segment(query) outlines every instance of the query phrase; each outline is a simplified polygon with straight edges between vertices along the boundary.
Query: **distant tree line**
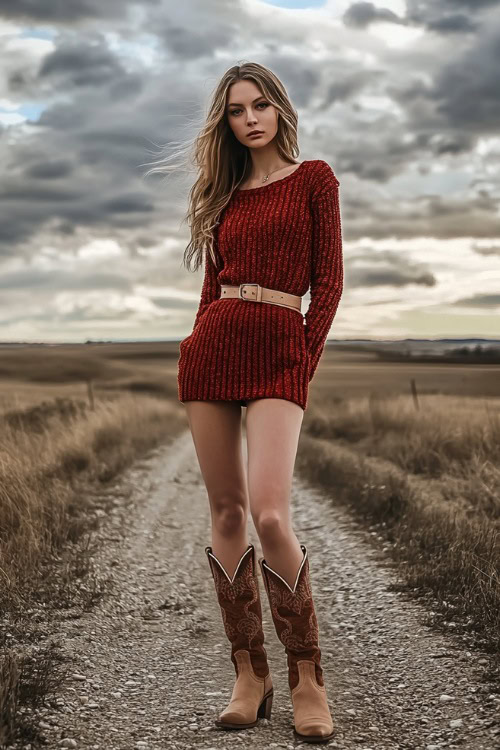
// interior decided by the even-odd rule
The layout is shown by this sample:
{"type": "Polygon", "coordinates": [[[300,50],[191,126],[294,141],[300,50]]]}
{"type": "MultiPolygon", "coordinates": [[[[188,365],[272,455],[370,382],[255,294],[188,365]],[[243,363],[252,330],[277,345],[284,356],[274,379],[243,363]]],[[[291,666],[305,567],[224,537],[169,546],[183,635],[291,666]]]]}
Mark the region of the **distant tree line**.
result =
{"type": "Polygon", "coordinates": [[[493,346],[485,346],[478,344],[472,347],[462,346],[441,352],[433,353],[413,353],[409,350],[372,349],[379,359],[393,361],[430,362],[470,364],[500,364],[500,348],[493,346]]]}

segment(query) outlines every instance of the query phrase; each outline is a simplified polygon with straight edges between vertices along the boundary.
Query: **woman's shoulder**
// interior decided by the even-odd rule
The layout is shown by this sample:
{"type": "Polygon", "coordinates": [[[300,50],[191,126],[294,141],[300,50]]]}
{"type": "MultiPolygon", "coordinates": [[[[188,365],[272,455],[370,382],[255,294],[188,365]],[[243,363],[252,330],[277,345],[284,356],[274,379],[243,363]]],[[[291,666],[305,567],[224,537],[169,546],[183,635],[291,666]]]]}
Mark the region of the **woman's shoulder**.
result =
{"type": "Polygon", "coordinates": [[[340,183],[333,169],[327,161],[321,159],[309,160],[309,168],[311,175],[310,185],[313,196],[329,191],[338,187],[340,183]]]}
{"type": "Polygon", "coordinates": [[[339,182],[335,174],[333,169],[327,161],[320,159],[313,159],[308,162],[311,172],[316,176],[320,178],[322,177],[331,179],[333,177],[336,182],[339,182]]]}

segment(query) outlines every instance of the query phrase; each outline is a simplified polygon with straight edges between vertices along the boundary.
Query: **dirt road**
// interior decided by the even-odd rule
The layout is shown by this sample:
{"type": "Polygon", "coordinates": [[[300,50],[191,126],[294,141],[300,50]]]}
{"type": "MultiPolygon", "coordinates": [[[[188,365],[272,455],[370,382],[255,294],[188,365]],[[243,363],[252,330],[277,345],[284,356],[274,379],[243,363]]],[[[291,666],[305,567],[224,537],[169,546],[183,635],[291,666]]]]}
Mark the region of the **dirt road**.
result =
{"type": "MultiPolygon", "coordinates": [[[[109,577],[110,589],[94,609],[74,620],[65,613],[52,626],[73,659],[56,708],[47,706],[41,713],[41,728],[48,748],[69,747],[114,750],[170,748],[284,748],[307,747],[292,737],[293,714],[287,685],[285,653],[275,634],[261,580],[268,654],[276,688],[271,721],[261,720],[255,729],[228,733],[215,728],[212,721],[229,700],[235,676],[204,548],[210,539],[208,503],[189,431],[172,444],[157,450],[126,474],[115,488],[114,512],[93,538],[100,545],[95,560],[102,577],[109,577]],[[133,503],[123,504],[127,491],[132,492],[133,503]]],[[[355,525],[345,510],[333,506],[330,499],[295,476],[292,501],[295,532],[308,549],[319,624],[325,680],[337,734],[327,747],[364,750],[460,748],[464,750],[491,750],[500,746],[499,701],[480,681],[481,654],[464,651],[453,637],[439,634],[424,624],[425,609],[390,588],[395,574],[366,538],[368,532],[355,525]]],[[[250,523],[250,540],[258,546],[258,539],[250,523]]]]}

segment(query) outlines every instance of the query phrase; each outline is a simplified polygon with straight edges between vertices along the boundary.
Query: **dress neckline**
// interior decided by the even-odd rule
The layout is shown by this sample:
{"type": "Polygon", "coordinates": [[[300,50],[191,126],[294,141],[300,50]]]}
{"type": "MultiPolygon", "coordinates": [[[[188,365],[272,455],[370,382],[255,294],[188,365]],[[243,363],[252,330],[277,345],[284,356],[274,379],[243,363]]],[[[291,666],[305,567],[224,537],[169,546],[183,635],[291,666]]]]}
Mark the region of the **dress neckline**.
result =
{"type": "Polygon", "coordinates": [[[251,194],[259,193],[264,190],[266,190],[276,185],[281,184],[292,178],[300,172],[302,167],[308,162],[303,160],[299,165],[294,171],[282,178],[273,181],[264,185],[253,188],[241,189],[237,189],[235,192],[236,194],[241,195],[247,193],[253,193],[251,194]]]}

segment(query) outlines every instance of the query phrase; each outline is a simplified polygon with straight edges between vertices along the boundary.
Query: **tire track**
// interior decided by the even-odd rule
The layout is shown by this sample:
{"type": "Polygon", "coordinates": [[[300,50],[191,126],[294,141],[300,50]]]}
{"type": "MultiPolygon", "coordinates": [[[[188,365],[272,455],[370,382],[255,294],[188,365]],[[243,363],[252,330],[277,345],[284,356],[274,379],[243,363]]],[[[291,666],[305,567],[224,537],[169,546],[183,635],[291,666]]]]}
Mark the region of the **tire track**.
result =
{"type": "MultiPolygon", "coordinates": [[[[98,542],[95,565],[109,581],[109,591],[95,608],[77,619],[55,619],[52,629],[74,661],[65,680],[57,708],[47,705],[39,713],[46,746],[117,750],[165,748],[194,748],[206,750],[238,746],[244,748],[307,747],[292,736],[293,713],[288,689],[285,652],[276,636],[263,586],[260,579],[266,644],[275,687],[272,721],[261,720],[255,729],[229,733],[214,728],[213,721],[230,699],[235,673],[204,548],[210,541],[210,511],[189,430],[173,443],[156,450],[125,474],[114,489],[118,502],[93,539],[98,542]],[[128,493],[133,500],[128,505],[118,500],[128,493]]],[[[425,610],[391,589],[395,576],[366,541],[367,533],[320,491],[295,477],[292,492],[292,513],[297,537],[308,547],[328,695],[337,734],[327,745],[345,750],[439,749],[490,750],[499,743],[498,698],[488,695],[480,681],[480,655],[467,653],[451,639],[424,625],[425,610]]],[[[250,521],[249,538],[261,555],[257,536],[250,521]]]]}

